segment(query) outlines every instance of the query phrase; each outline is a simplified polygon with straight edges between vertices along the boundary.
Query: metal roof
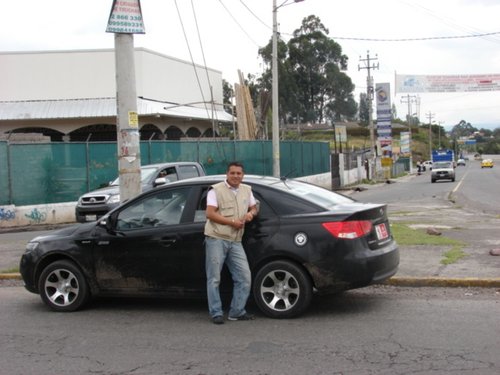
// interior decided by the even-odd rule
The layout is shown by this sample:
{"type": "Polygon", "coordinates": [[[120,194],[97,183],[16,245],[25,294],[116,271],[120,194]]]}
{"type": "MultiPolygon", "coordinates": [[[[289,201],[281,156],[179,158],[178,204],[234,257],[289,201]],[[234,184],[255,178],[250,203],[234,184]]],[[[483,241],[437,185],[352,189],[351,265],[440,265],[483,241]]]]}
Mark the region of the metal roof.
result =
{"type": "MultiPolygon", "coordinates": [[[[87,118],[98,117],[114,117],[117,115],[116,106],[116,98],[88,98],[84,99],[46,100],[14,101],[0,101],[0,121],[5,120],[19,120],[28,119],[32,120],[53,119],[87,118]]],[[[139,116],[152,115],[156,115],[181,118],[186,118],[206,120],[212,120],[212,118],[221,122],[233,122],[233,117],[225,111],[217,110],[212,111],[209,105],[205,108],[196,107],[188,105],[183,105],[171,104],[142,98],[138,98],[137,102],[138,112],[139,116]]]]}

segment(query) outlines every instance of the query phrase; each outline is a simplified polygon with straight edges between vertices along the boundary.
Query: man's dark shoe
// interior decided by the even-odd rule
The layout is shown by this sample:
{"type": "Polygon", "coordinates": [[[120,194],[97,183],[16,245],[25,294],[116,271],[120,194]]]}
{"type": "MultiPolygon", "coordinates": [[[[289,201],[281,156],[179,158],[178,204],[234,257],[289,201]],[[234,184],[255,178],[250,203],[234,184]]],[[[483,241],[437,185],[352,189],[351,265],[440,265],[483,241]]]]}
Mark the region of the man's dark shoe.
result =
{"type": "Polygon", "coordinates": [[[238,317],[232,317],[230,316],[229,315],[228,320],[233,321],[241,321],[254,320],[255,318],[255,316],[251,314],[247,313],[244,314],[238,317]]]}
{"type": "Polygon", "coordinates": [[[212,322],[215,324],[221,325],[219,324],[224,324],[224,321],[223,316],[216,316],[212,318],[212,322]]]}

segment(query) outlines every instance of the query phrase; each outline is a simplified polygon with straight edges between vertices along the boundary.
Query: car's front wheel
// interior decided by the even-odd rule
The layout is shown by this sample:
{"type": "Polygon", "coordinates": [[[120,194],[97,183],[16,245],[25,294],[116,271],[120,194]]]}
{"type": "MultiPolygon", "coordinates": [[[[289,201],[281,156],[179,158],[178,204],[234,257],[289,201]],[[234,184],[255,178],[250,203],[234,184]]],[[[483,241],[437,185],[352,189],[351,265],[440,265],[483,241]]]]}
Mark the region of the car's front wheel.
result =
{"type": "Polygon", "coordinates": [[[75,311],[84,305],[90,294],[88,286],[83,274],[79,268],[72,262],[67,260],[60,260],[50,264],[43,270],[39,279],[39,287],[40,295],[44,303],[49,306],[52,310],[63,312],[75,311]]]}
{"type": "Polygon", "coordinates": [[[306,272],[294,263],[287,261],[273,261],[260,269],[255,276],[253,287],[253,295],[256,303],[263,313],[268,316],[274,318],[291,318],[299,315],[305,311],[311,302],[313,290],[311,281],[306,272]]]}

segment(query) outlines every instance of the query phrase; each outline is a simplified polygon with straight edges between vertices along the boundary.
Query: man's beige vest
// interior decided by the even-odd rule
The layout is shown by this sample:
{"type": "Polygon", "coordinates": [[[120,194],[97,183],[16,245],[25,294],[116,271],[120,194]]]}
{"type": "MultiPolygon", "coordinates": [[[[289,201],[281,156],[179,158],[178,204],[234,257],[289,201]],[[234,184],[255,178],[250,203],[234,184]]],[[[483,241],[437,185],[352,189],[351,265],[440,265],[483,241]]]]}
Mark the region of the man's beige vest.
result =
{"type": "MultiPolygon", "coordinates": [[[[251,187],[240,183],[237,194],[227,186],[225,182],[221,182],[212,186],[216,194],[218,206],[218,211],[221,215],[230,219],[243,219],[248,210],[251,191],[251,187]]],[[[218,224],[208,219],[205,226],[205,235],[216,238],[226,240],[237,242],[241,242],[244,230],[245,229],[236,229],[229,225],[218,224]]]]}

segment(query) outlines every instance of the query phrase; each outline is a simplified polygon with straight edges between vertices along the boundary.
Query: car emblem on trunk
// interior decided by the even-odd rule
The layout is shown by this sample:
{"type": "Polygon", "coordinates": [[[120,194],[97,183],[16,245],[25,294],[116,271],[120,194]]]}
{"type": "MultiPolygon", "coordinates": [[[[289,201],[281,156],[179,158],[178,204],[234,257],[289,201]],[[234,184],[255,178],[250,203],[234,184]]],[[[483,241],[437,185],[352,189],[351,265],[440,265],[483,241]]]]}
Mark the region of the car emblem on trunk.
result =
{"type": "Polygon", "coordinates": [[[300,232],[296,234],[294,238],[294,241],[297,246],[303,246],[307,243],[308,239],[306,234],[302,232],[300,232]]]}

